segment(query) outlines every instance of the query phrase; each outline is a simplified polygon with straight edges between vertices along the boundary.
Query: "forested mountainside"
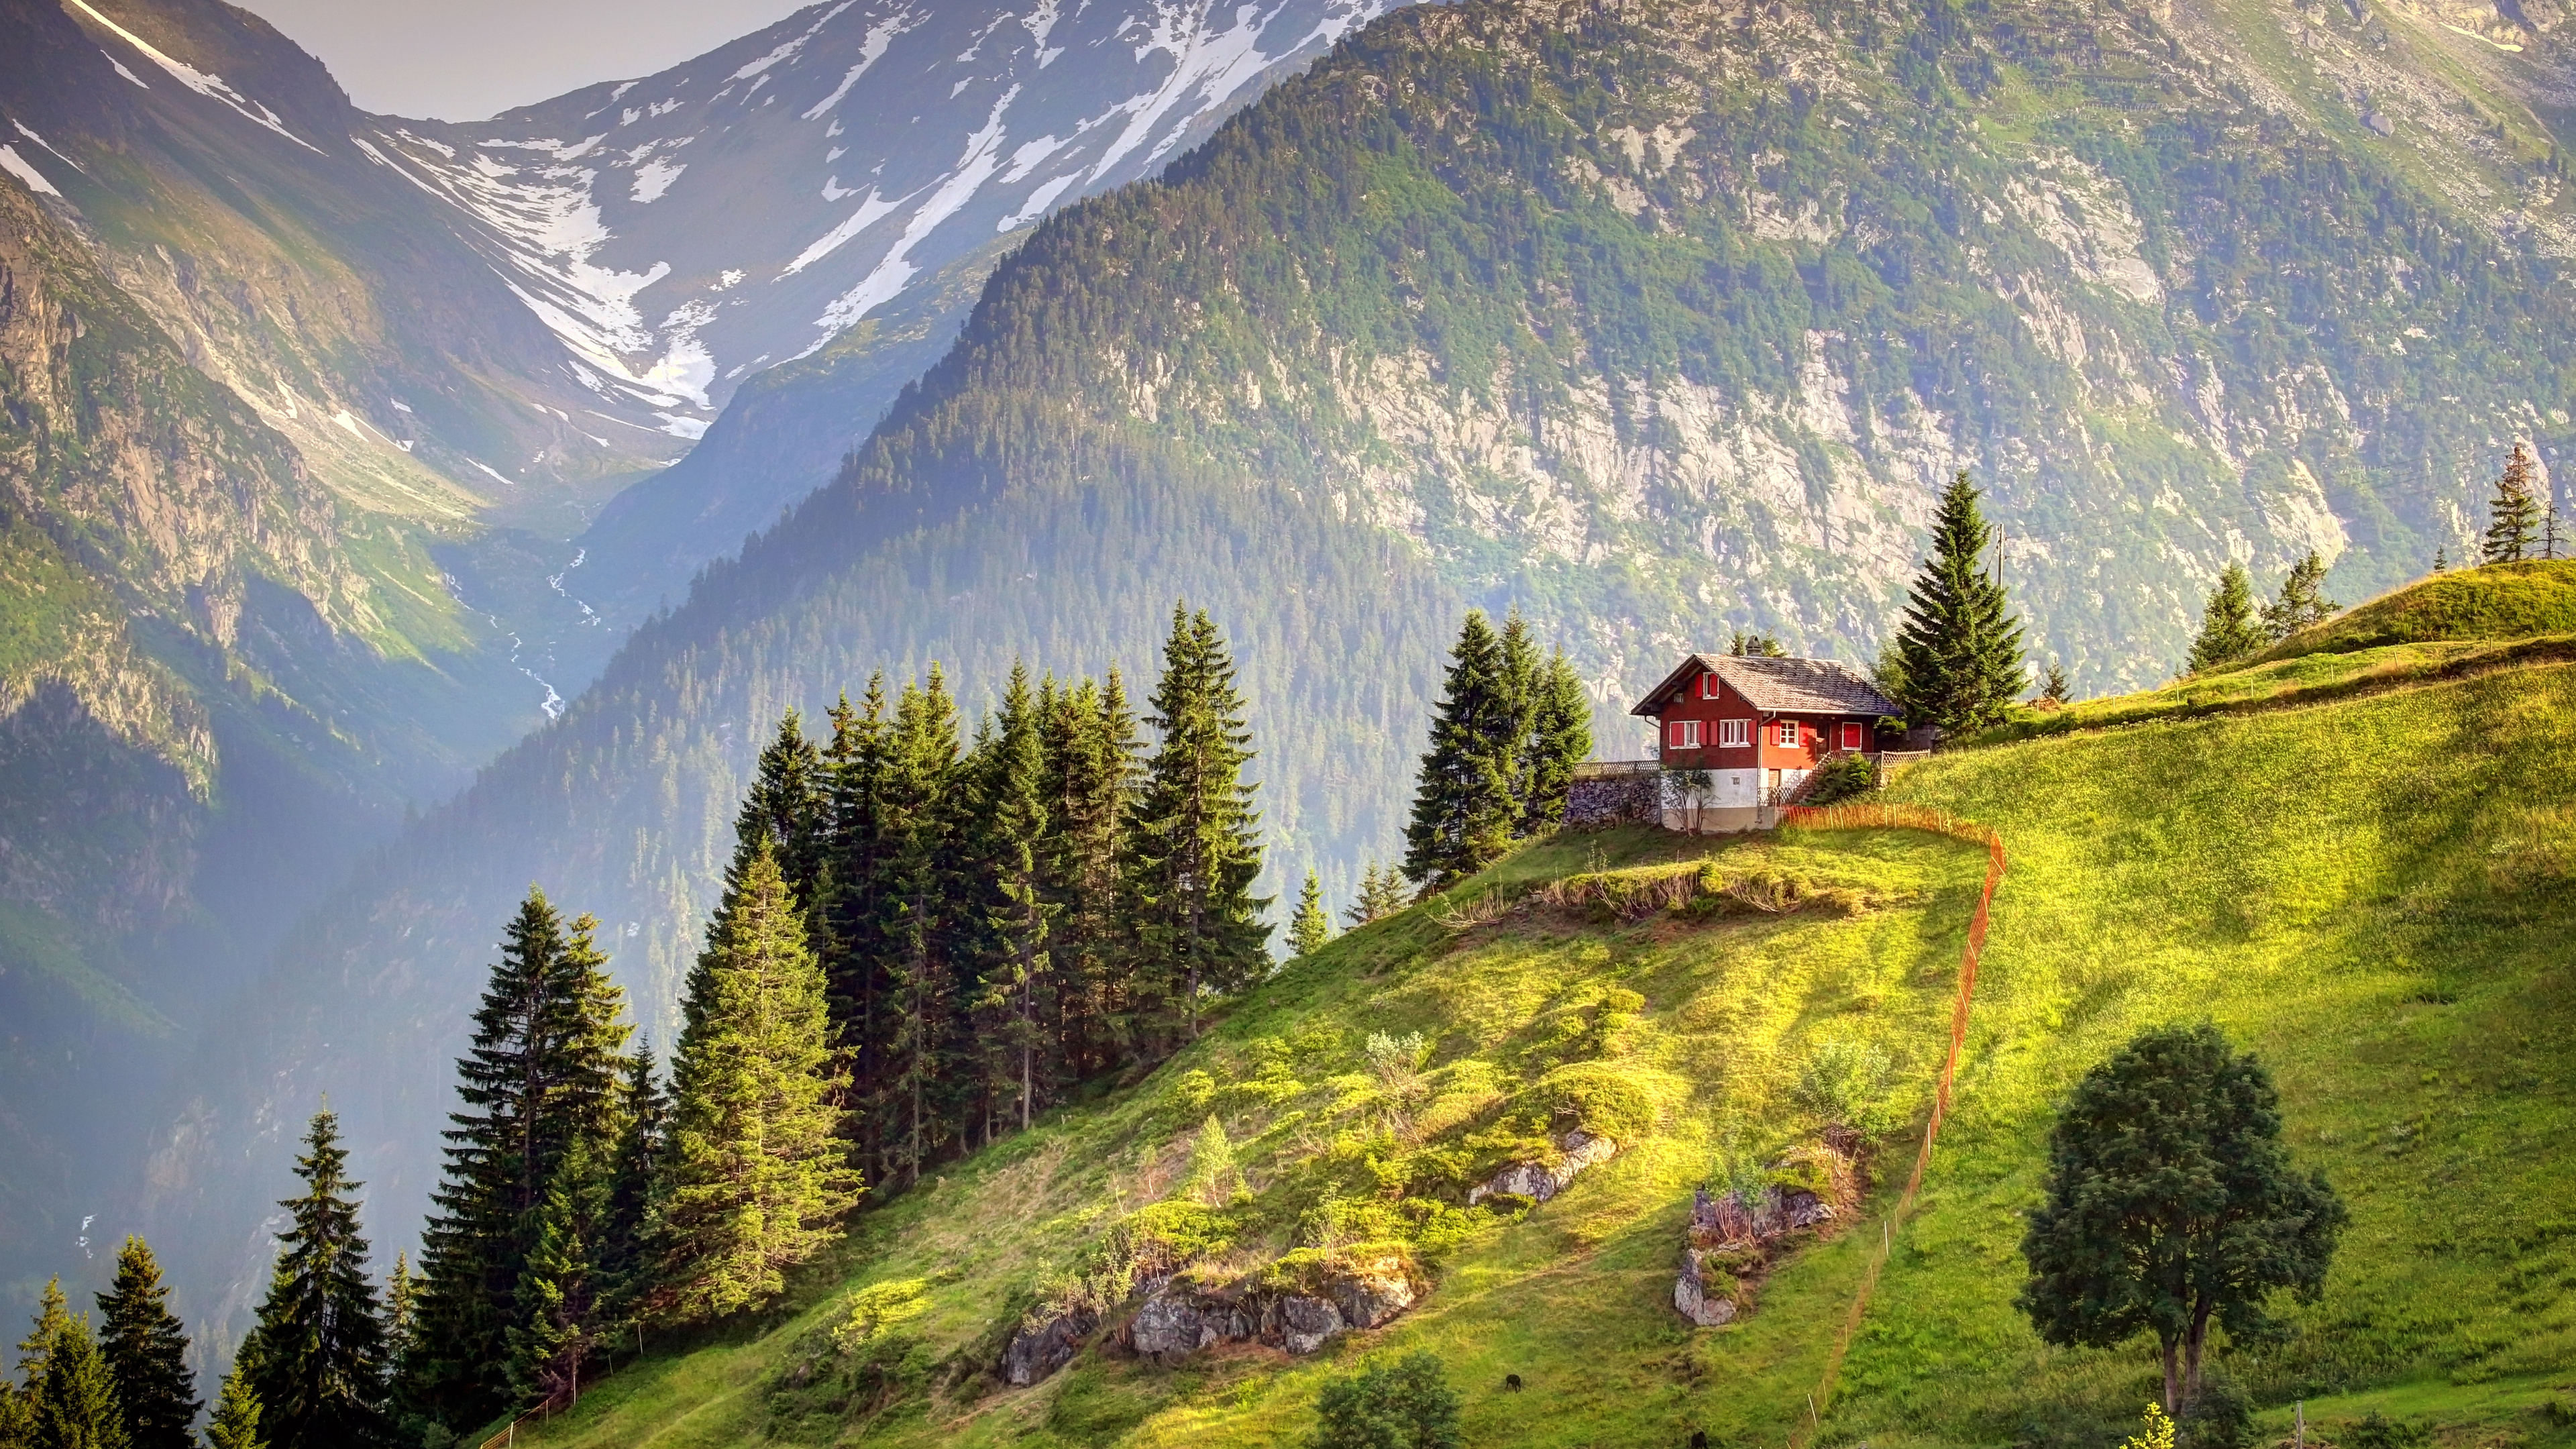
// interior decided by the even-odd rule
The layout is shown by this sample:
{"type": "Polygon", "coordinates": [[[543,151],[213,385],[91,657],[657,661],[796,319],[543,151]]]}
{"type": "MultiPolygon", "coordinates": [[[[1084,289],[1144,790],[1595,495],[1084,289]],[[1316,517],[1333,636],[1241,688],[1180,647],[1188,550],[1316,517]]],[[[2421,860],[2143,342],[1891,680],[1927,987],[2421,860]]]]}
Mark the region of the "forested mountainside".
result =
{"type": "Polygon", "coordinates": [[[970,704],[989,697],[1012,657],[1083,672],[1142,656],[1175,595],[1213,610],[1245,661],[1274,864],[1321,867],[1340,893],[1363,856],[1391,846],[1440,639],[1463,601],[1516,602],[1573,645],[1603,704],[1605,753],[1637,748],[1617,710],[1678,650],[1750,626],[1805,652],[1864,658],[1885,635],[1936,484],[1969,467],[2008,530],[2007,577],[2036,645],[2086,687],[2166,676],[2223,559],[2272,570],[2313,548],[2337,560],[2336,588],[2362,593],[2465,546],[2475,498],[2513,436],[2552,447],[2565,419],[2570,295],[2558,272],[2555,151],[2520,95],[2550,85],[2553,42],[2534,31],[2516,57],[2425,13],[2125,7],[1645,4],[1619,8],[1491,1],[1392,14],[1245,111],[1162,177],[1061,211],[995,272],[961,338],[827,488],[634,639],[589,693],[321,911],[196,1088],[158,1174],[157,1232],[241,1218],[209,1196],[246,1136],[327,1088],[363,1139],[399,1144],[371,1171],[387,1224],[418,1204],[465,995],[497,926],[528,881],[604,919],[647,1022],[661,1027],[712,892],[742,771],[779,711],[940,659],[970,704]]]}

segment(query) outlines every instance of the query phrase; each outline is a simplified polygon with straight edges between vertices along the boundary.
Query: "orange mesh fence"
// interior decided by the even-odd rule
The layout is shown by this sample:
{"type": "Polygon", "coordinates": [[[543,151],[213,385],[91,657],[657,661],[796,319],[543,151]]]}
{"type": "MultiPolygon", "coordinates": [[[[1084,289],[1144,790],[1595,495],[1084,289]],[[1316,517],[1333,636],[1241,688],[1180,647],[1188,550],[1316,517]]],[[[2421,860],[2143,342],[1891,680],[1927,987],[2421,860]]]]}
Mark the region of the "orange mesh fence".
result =
{"type": "Polygon", "coordinates": [[[1893,1237],[1912,1213],[1940,1129],[1951,1105],[1966,1034],[1982,948],[1987,935],[1992,898],[2009,864],[2000,834],[1991,827],[1916,805],[1876,803],[1819,807],[1790,807],[1782,811],[1781,824],[1808,829],[1919,829],[1983,844],[1988,850],[1988,866],[1970,926],[1958,976],[1948,1051],[1938,1079],[1934,1101],[1910,1175],[1898,1202],[1883,1224],[1881,1242],[1872,1252],[1857,1292],[1832,1345],[1821,1381],[1809,1400],[1809,1416],[1791,1433],[1791,1449],[1806,1449],[1819,1430],[1849,1347],[1862,1322],[1893,1245],[1893,1237]]]}

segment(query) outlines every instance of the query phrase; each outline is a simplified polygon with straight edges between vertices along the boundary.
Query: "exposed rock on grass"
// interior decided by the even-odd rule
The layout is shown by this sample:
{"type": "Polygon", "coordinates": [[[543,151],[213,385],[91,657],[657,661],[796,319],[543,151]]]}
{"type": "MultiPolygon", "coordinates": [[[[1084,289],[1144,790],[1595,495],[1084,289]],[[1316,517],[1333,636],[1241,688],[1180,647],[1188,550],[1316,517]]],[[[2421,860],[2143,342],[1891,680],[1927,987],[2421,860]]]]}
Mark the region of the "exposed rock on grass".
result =
{"type": "Polygon", "coordinates": [[[1473,1207],[1498,1194],[1508,1194],[1542,1204],[1557,1195],[1581,1172],[1616,1155],[1617,1143],[1577,1128],[1561,1135],[1554,1141],[1560,1155],[1554,1164],[1538,1161],[1514,1163],[1487,1181],[1470,1190],[1467,1201],[1473,1207]]]}
{"type": "Polygon", "coordinates": [[[1794,1238],[1827,1230],[1857,1209],[1862,1191],[1856,1136],[1834,1131],[1822,1141],[1793,1148],[1766,1169],[1762,1184],[1713,1194],[1704,1186],[1695,1191],[1692,1216],[1673,1296],[1676,1309],[1696,1326],[1713,1327],[1729,1323],[1750,1306],[1751,1283],[1794,1238]]]}

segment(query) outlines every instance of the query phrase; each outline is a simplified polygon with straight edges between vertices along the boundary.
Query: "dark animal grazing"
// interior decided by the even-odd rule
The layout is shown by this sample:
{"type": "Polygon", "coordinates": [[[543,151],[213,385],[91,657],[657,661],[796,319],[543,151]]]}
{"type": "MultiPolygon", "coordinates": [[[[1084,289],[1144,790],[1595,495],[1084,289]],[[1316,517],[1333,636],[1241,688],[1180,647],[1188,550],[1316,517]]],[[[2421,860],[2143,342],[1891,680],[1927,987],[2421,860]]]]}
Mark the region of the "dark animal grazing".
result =
{"type": "Polygon", "coordinates": [[[1503,1384],[1508,1391],[1517,1392],[1523,1389],[1523,1381],[1517,1373],[1507,1374],[1503,1384]]]}

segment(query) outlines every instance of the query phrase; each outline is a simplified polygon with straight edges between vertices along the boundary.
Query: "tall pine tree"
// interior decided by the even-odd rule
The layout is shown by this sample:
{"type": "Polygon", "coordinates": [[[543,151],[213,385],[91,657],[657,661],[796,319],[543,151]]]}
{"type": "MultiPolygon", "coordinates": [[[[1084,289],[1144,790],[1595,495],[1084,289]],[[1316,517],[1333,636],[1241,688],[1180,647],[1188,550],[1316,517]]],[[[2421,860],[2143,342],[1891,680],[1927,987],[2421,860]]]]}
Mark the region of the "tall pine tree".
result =
{"type": "Polygon", "coordinates": [[[1271,901],[1250,894],[1262,865],[1253,787],[1241,774],[1255,756],[1229,649],[1207,613],[1176,605],[1149,723],[1160,732],[1136,806],[1132,836],[1141,969],[1164,1016],[1158,1036],[1184,1041],[1196,1037],[1203,995],[1237,990],[1266,970],[1269,927],[1261,918],[1271,901]]]}
{"type": "Polygon", "coordinates": [[[1896,674],[1905,693],[1899,700],[1911,725],[1936,727],[1947,736],[1970,732],[1999,720],[2024,686],[2020,622],[2008,614],[2004,589],[1983,562],[1994,535],[1977,506],[1980,495],[1963,469],[1942,497],[1933,531],[1932,551],[1912,587],[1897,643],[1896,674]]]}
{"type": "Polygon", "coordinates": [[[1518,833],[1528,837],[1562,825],[1576,766],[1590,757],[1593,749],[1590,694],[1561,646],[1539,673],[1521,769],[1523,785],[1518,833]]]}
{"type": "Polygon", "coordinates": [[[884,941],[884,840],[878,797],[887,771],[890,722],[882,673],[871,675],[860,707],[853,708],[845,693],[832,710],[833,737],[824,755],[825,862],[821,898],[808,903],[815,945],[824,972],[836,1042],[850,1067],[844,1128],[851,1136],[853,1161],[865,1167],[875,1164],[880,1135],[874,1105],[883,1088],[886,1069],[887,990],[884,941]]]}
{"type": "Polygon", "coordinates": [[[103,1351],[133,1449],[192,1449],[194,1421],[202,1406],[196,1396],[194,1376],[186,1364],[188,1341],[178,1319],[168,1310],[168,1291],[151,1250],[141,1237],[128,1236],[120,1250],[111,1290],[98,1296],[103,1351]]]}
{"type": "Polygon", "coordinates": [[[1047,1024],[1053,1015],[1052,926],[1064,908],[1049,890],[1045,868],[1050,832],[1043,719],[1024,667],[1014,664],[988,754],[981,812],[985,823],[985,863],[991,877],[983,998],[1004,1079],[993,1098],[1015,1105],[1019,1128],[1026,1131],[1047,1080],[1047,1024]]]}
{"type": "MultiPolygon", "coordinates": [[[[578,917],[569,933],[542,892],[533,888],[509,927],[475,1020],[474,1042],[459,1063],[459,1096],[467,1110],[451,1116],[445,1169],[424,1234],[419,1318],[401,1397],[452,1428],[476,1425],[501,1413],[509,1403],[493,1367],[507,1359],[507,1332],[525,1317],[514,1299],[537,1233],[537,1216],[560,1162],[578,1139],[613,1134],[627,1062],[620,1054],[630,1028],[622,1018],[622,995],[608,978],[591,917],[578,917]]],[[[282,1433],[282,1405],[264,1393],[272,1438],[282,1433]]]]}
{"type": "Polygon", "coordinates": [[[651,1227],[667,1129],[668,1104],[656,1079],[654,1054],[648,1037],[628,1060],[619,1129],[611,1145],[606,1171],[606,1197],[597,1250],[603,1320],[614,1321],[630,1317],[647,1298],[653,1286],[651,1227]]]}
{"type": "Polygon", "coordinates": [[[605,1307],[599,1251],[609,1200],[609,1169],[595,1156],[592,1138],[578,1138],[558,1164],[537,1219],[533,1241],[513,1297],[518,1316],[507,1332],[506,1378],[524,1405],[566,1407],[577,1398],[583,1368],[600,1340],[605,1307]]]}
{"type": "Polygon", "coordinates": [[[2202,626],[2192,645],[2187,662],[2188,671],[2196,673],[2213,669],[2256,652],[2266,641],[2266,634],[2256,623],[2248,573],[2240,563],[2230,561],[2206,603],[2202,626]]]}
{"type": "Polygon", "coordinates": [[[93,1338],[85,1315],[61,1315],[56,1319],[53,1340],[44,1353],[41,1374],[30,1375],[31,1449],[130,1449],[130,1441],[111,1366],[93,1338]]]}
{"type": "Polygon", "coordinates": [[[263,1433],[274,1449],[370,1449],[393,1442],[386,1410],[385,1325],[375,1287],[367,1275],[368,1242],[360,1235],[356,1204],[350,1196],[361,1184],[349,1180],[333,1114],[326,1108],[313,1117],[296,1167],[306,1191],[281,1203],[290,1217],[269,1289],[240,1353],[263,1408],[263,1433]]]}
{"type": "Polygon", "coordinates": [[[2524,443],[2516,442],[2490,501],[2491,524],[2483,539],[2483,561],[2489,563],[2522,561],[2529,553],[2539,531],[2541,504],[2535,482],[2533,461],[2524,443]]]}
{"type": "Polygon", "coordinates": [[[676,1060],[663,1207],[663,1278],[675,1312],[684,1319],[712,1319],[765,1303],[784,1290],[783,1274],[831,1242],[861,1186],[838,1141],[840,1084],[834,1060],[821,971],[805,940],[804,917],[764,838],[746,869],[693,1013],[697,1031],[676,1060]]]}
{"type": "Polygon", "coordinates": [[[1112,667],[1100,685],[1087,680],[1056,695],[1044,732],[1051,789],[1048,878],[1059,912],[1051,954],[1057,977],[1058,1036],[1067,1074],[1076,1080],[1113,1066],[1135,1038],[1130,974],[1135,953],[1127,871],[1128,833],[1142,747],[1120,673],[1112,667]]]}
{"type": "Polygon", "coordinates": [[[954,1105],[967,1091],[970,1064],[961,1050],[959,946],[959,854],[965,836],[957,716],[940,671],[933,665],[924,688],[907,684],[898,700],[877,800],[879,874],[877,940],[885,986],[882,1068],[873,1110],[879,1122],[878,1181],[916,1182],[923,1168],[952,1138],[954,1105]]]}
{"type": "MultiPolygon", "coordinates": [[[[16,1374],[21,1387],[0,1396],[0,1445],[10,1449],[32,1449],[40,1415],[41,1396],[49,1359],[72,1320],[58,1279],[49,1281],[42,1293],[30,1334],[20,1343],[16,1374]]],[[[0,1378],[0,1387],[8,1386],[5,1378],[0,1378]]]]}
{"type": "Polygon", "coordinates": [[[1452,651],[1442,698],[1431,726],[1429,748],[1422,757],[1402,872],[1408,879],[1436,891],[1481,869],[1509,849],[1520,814],[1512,787],[1521,755],[1521,705],[1512,699],[1504,651],[1481,610],[1469,612],[1452,651]]]}

